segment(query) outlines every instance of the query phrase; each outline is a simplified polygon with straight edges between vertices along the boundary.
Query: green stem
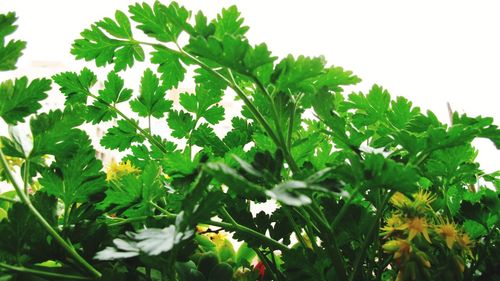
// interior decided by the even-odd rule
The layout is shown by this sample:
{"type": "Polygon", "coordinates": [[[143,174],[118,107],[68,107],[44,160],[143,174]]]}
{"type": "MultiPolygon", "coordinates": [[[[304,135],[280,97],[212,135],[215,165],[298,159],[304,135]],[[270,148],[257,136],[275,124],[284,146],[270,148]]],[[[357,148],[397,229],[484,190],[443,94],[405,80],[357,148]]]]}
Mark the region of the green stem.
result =
{"type": "Polygon", "coordinates": [[[259,258],[263,263],[266,269],[268,269],[272,276],[272,279],[270,280],[278,280],[276,281],[283,280],[283,279],[278,277],[279,275],[277,268],[275,266],[271,265],[271,263],[268,259],[258,248],[254,247],[251,248],[256,252],[256,253],[259,258]]]}
{"type": "Polygon", "coordinates": [[[25,194],[29,194],[29,189],[28,191],[29,185],[29,180],[30,182],[29,175],[30,163],[29,158],[26,158],[25,160],[24,175],[23,173],[24,190],[25,194]]]}
{"type": "Polygon", "coordinates": [[[305,207],[308,212],[319,225],[320,230],[321,230],[319,234],[321,239],[325,242],[325,247],[328,252],[337,271],[338,278],[344,281],[347,275],[345,263],[339,248],[333,232],[325,218],[323,217],[314,210],[312,206],[306,205],[305,207]]]}
{"type": "MultiPolygon", "coordinates": [[[[290,145],[287,145],[287,141],[286,143],[281,126],[277,109],[274,101],[271,95],[267,90],[263,84],[257,79],[253,78],[254,81],[258,87],[266,96],[271,106],[275,121],[275,125],[278,137],[280,143],[275,143],[280,146],[281,146],[286,160],[290,167],[290,168],[294,174],[297,174],[299,171],[298,165],[296,163],[291,154],[290,145]]],[[[293,131],[293,128],[289,127],[290,143],[291,141],[291,131],[293,131]]],[[[293,126],[293,119],[292,121],[291,120],[293,126]]],[[[293,108],[292,112],[295,110],[293,108]]],[[[293,113],[292,116],[293,118],[293,113]]]]}
{"type": "Polygon", "coordinates": [[[0,268],[3,268],[12,271],[24,273],[33,274],[46,277],[59,278],[65,279],[68,280],[93,280],[93,278],[75,275],[65,274],[46,271],[28,268],[24,267],[16,266],[11,265],[0,262],[0,268]]]}
{"type": "Polygon", "coordinates": [[[294,232],[301,245],[305,248],[309,248],[307,246],[307,244],[301,233],[299,226],[298,226],[290,212],[286,206],[282,206],[282,208],[286,216],[290,222],[292,226],[294,232]]]}
{"type": "Polygon", "coordinates": [[[75,249],[64,240],[59,234],[45,219],[38,211],[31,202],[28,196],[24,192],[18,183],[17,183],[8,167],[8,165],[2,150],[0,148],[0,161],[5,171],[8,181],[10,181],[16,191],[19,198],[28,208],[41,225],[42,225],[51,236],[53,236],[57,243],[65,249],[71,256],[94,276],[99,278],[103,275],[98,271],[81,256],[77,253],[75,249]]]}
{"type": "Polygon", "coordinates": [[[251,235],[265,243],[272,246],[277,249],[282,250],[280,251],[285,252],[289,250],[287,246],[261,233],[242,225],[238,224],[234,224],[210,220],[206,221],[203,221],[199,223],[204,224],[221,227],[227,230],[237,231],[251,235]]]}
{"type": "Polygon", "coordinates": [[[354,262],[353,269],[350,275],[348,280],[351,281],[355,280],[356,275],[367,253],[367,249],[370,244],[379,224],[379,221],[382,215],[386,205],[389,200],[394,192],[388,192],[383,201],[379,207],[377,211],[376,216],[372,224],[369,229],[368,233],[359,250],[354,262]]]}
{"type": "Polygon", "coordinates": [[[149,218],[153,218],[158,219],[165,218],[175,220],[176,216],[172,214],[173,215],[162,215],[148,216],[144,216],[129,218],[124,219],[120,218],[113,218],[111,219],[117,221],[108,224],[107,223],[108,227],[114,227],[124,225],[133,222],[138,222],[143,221],[149,218]]]}
{"type": "Polygon", "coordinates": [[[361,187],[361,185],[358,185],[355,189],[351,195],[345,203],[341,208],[339,212],[335,217],[334,221],[331,224],[331,229],[334,230],[343,217],[347,214],[348,208],[351,204],[353,200],[359,192],[361,187]]]}

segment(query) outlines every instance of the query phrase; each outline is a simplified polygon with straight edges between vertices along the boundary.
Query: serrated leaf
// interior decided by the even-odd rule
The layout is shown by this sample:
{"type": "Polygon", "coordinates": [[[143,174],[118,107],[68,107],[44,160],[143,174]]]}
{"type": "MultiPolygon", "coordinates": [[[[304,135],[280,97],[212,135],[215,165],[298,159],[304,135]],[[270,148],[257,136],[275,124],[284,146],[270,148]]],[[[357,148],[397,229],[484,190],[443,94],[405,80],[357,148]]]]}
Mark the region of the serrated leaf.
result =
{"type": "Polygon", "coordinates": [[[144,137],[138,133],[136,127],[131,124],[125,120],[120,120],[117,122],[117,126],[110,128],[104,136],[100,141],[101,145],[109,149],[118,149],[119,151],[123,151],[131,146],[135,142],[141,143],[140,142],[144,141],[144,137]]]}
{"type": "Polygon", "coordinates": [[[108,78],[104,85],[104,89],[99,91],[99,95],[92,105],[88,107],[87,121],[92,121],[93,125],[99,123],[103,121],[108,121],[114,118],[116,118],[117,114],[111,107],[118,103],[126,101],[132,96],[132,90],[124,88],[124,80],[113,71],[108,74],[108,78]]]}
{"type": "Polygon", "coordinates": [[[132,39],[132,32],[131,28],[130,23],[127,16],[121,11],[117,10],[115,16],[116,22],[112,19],[107,17],[95,24],[100,27],[113,36],[118,38],[127,39],[132,39]]]}
{"type": "Polygon", "coordinates": [[[244,146],[251,141],[251,138],[254,131],[253,126],[244,119],[235,116],[232,120],[232,129],[223,139],[224,143],[225,143],[230,147],[244,146]]]}
{"type": "Polygon", "coordinates": [[[92,195],[104,190],[105,185],[105,176],[102,171],[102,165],[101,161],[97,160],[95,155],[96,151],[89,146],[80,148],[70,159],[58,159],[52,164],[50,168],[43,172],[39,181],[42,187],[43,192],[61,199],[67,208],[74,203],[83,203],[88,201],[92,195]]]}
{"type": "Polygon", "coordinates": [[[90,29],[85,29],[80,35],[84,38],[75,40],[72,46],[71,53],[78,59],[83,59],[87,61],[94,60],[98,67],[113,63],[115,64],[114,71],[120,71],[133,66],[135,60],[140,61],[144,61],[144,52],[139,43],[133,40],[129,22],[127,17],[121,12],[116,12],[116,22],[109,18],[105,18],[104,20],[91,25],[90,29]],[[121,40],[109,37],[104,31],[112,36],[125,40],[121,40]]]}
{"type": "Polygon", "coordinates": [[[139,4],[139,3],[129,6],[129,12],[132,14],[131,19],[138,23],[137,28],[143,31],[147,35],[163,42],[175,42],[183,29],[189,28],[188,20],[190,13],[184,8],[173,2],[168,6],[163,5],[157,0],[152,7],[146,3],[139,4]]]}
{"type": "Polygon", "coordinates": [[[16,64],[26,46],[26,42],[19,40],[11,40],[5,44],[5,37],[13,33],[18,27],[13,23],[17,20],[15,13],[10,12],[6,14],[0,14],[0,71],[12,70],[16,69],[16,64]]]}
{"type": "Polygon", "coordinates": [[[213,106],[206,110],[205,110],[203,114],[202,115],[205,120],[211,124],[214,125],[218,124],[219,122],[224,120],[224,114],[225,112],[223,107],[219,106],[213,106]]]}
{"type": "Polygon", "coordinates": [[[219,139],[215,133],[212,128],[211,128],[206,124],[202,124],[192,132],[192,143],[201,147],[207,147],[211,149],[215,155],[219,156],[223,156],[229,150],[227,146],[223,141],[219,139]]]}
{"type": "Polygon", "coordinates": [[[0,83],[0,116],[7,124],[16,124],[22,121],[26,117],[38,111],[41,107],[40,102],[48,97],[47,93],[51,88],[51,81],[47,79],[36,79],[28,83],[28,80],[25,76],[14,81],[10,80],[0,83]]]}
{"type": "Polygon", "coordinates": [[[166,112],[168,112],[172,106],[172,101],[166,99],[166,88],[164,85],[160,85],[160,82],[158,78],[150,69],[146,69],[143,76],[141,80],[141,86],[140,93],[139,97],[135,99],[130,102],[131,109],[139,114],[139,116],[145,117],[152,116],[156,118],[162,118],[166,112]]]}
{"type": "Polygon", "coordinates": [[[81,70],[80,74],[73,72],[64,72],[53,76],[52,78],[56,84],[60,86],[60,91],[66,96],[66,100],[65,104],[73,104],[77,103],[86,104],[87,102],[88,95],[90,92],[90,88],[95,84],[97,80],[97,76],[93,72],[87,68],[81,70]]]}
{"type": "Polygon", "coordinates": [[[218,14],[216,20],[214,21],[215,31],[214,36],[220,40],[226,35],[229,34],[235,36],[244,36],[247,31],[248,31],[249,27],[243,25],[244,19],[240,17],[240,13],[234,5],[226,9],[224,8],[220,14],[218,14]]]}
{"type": "Polygon", "coordinates": [[[183,81],[186,73],[186,70],[182,64],[180,58],[178,54],[173,52],[166,48],[162,47],[155,47],[155,51],[150,54],[152,54],[151,61],[154,64],[159,64],[157,69],[161,76],[164,86],[168,89],[174,88],[178,87],[180,81],[183,81]]]}
{"type": "Polygon", "coordinates": [[[167,120],[169,126],[172,131],[171,135],[176,138],[186,138],[190,132],[194,129],[195,121],[190,114],[183,111],[178,111],[174,110],[169,113],[167,120]]]}
{"type": "Polygon", "coordinates": [[[163,188],[162,178],[163,176],[157,163],[153,161],[147,164],[140,175],[138,176],[132,174],[119,178],[116,184],[120,186],[120,188],[112,189],[107,189],[105,199],[99,203],[98,208],[105,210],[109,208],[111,212],[123,212],[123,215],[127,217],[147,216],[154,215],[153,208],[149,202],[154,202],[166,191],[163,188]]]}

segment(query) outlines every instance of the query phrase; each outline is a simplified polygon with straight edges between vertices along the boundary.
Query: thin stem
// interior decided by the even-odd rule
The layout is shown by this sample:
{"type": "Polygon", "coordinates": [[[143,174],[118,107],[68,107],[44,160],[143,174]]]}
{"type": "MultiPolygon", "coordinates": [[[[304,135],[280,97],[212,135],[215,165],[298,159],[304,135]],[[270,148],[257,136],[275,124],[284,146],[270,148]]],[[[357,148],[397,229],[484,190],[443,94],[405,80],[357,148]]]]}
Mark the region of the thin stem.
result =
{"type": "Polygon", "coordinates": [[[91,92],[87,92],[86,94],[91,97],[99,101],[107,106],[121,117],[131,125],[137,130],[153,145],[154,145],[164,153],[166,153],[167,152],[162,143],[152,136],[152,134],[146,130],[142,128],[135,122],[118,109],[118,108],[111,104],[106,102],[93,94],[91,92]]]}
{"type": "Polygon", "coordinates": [[[290,113],[288,130],[287,139],[287,146],[291,151],[291,147],[293,130],[295,115],[296,106],[295,101],[292,105],[291,113],[290,113]]]}
{"type": "Polygon", "coordinates": [[[339,212],[335,217],[334,221],[330,225],[332,230],[334,230],[343,217],[347,214],[348,208],[351,204],[353,200],[359,192],[361,187],[361,185],[358,185],[355,189],[351,195],[345,203],[341,208],[339,212]]]}
{"type": "Polygon", "coordinates": [[[108,227],[114,227],[123,225],[134,222],[138,222],[143,221],[149,218],[153,218],[157,219],[164,218],[171,219],[175,220],[176,216],[174,215],[156,215],[154,216],[144,216],[129,218],[124,219],[120,218],[112,218],[112,220],[116,220],[117,222],[110,223],[109,222],[108,227]]]}
{"type": "Polygon", "coordinates": [[[382,215],[386,205],[389,200],[394,192],[390,191],[392,192],[388,192],[383,201],[379,207],[377,211],[376,216],[372,224],[369,229],[368,233],[359,250],[354,262],[353,269],[349,277],[348,281],[352,281],[354,280],[362,262],[367,254],[367,249],[371,242],[372,238],[376,231],[379,224],[379,221],[382,215]]]}
{"type": "Polygon", "coordinates": [[[282,206],[282,210],[283,210],[286,216],[290,222],[292,226],[294,232],[301,245],[305,248],[307,248],[307,244],[301,233],[299,226],[298,226],[290,212],[286,206],[282,206]]]}
{"type": "Polygon", "coordinates": [[[25,194],[29,194],[29,189],[28,191],[29,185],[29,180],[30,182],[29,175],[30,163],[29,158],[26,158],[25,160],[24,175],[23,173],[24,190],[25,194]]]}
{"type": "Polygon", "coordinates": [[[61,246],[79,263],[86,269],[96,277],[100,278],[103,275],[98,271],[81,256],[77,253],[75,249],[62,238],[59,234],[45,219],[38,211],[31,202],[28,196],[24,192],[20,185],[16,181],[11,171],[9,170],[8,165],[2,150],[0,148],[0,161],[5,171],[6,176],[8,181],[12,184],[18,195],[20,199],[29,209],[36,219],[57,242],[61,246]]]}
{"type": "Polygon", "coordinates": [[[268,259],[258,248],[254,247],[252,249],[254,250],[259,258],[263,263],[266,269],[268,269],[272,276],[272,280],[281,280],[283,279],[278,277],[278,273],[276,267],[272,266],[269,260],[268,259]]]}
{"type": "Polygon", "coordinates": [[[58,273],[40,270],[23,267],[19,266],[15,266],[0,262],[0,268],[3,268],[12,271],[33,274],[41,276],[56,278],[59,278],[73,280],[93,280],[93,278],[82,276],[67,274],[58,273]]]}
{"type": "Polygon", "coordinates": [[[272,246],[277,249],[282,250],[280,251],[285,252],[289,250],[287,246],[261,233],[242,225],[238,224],[214,221],[209,219],[208,221],[204,221],[199,223],[209,225],[221,227],[227,230],[237,231],[251,235],[256,238],[257,238],[268,245],[272,246]]]}

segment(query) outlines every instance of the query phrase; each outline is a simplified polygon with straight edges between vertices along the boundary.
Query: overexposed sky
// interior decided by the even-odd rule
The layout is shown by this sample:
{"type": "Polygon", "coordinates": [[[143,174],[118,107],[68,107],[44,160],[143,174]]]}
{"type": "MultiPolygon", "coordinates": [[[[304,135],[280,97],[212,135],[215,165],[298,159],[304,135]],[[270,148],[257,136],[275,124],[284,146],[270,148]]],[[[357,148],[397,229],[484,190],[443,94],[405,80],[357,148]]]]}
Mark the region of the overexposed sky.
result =
{"type": "MultiPolygon", "coordinates": [[[[289,53],[313,56],[324,55],[329,63],[351,70],[364,80],[353,90],[366,92],[375,83],[382,85],[394,96],[398,95],[405,96],[424,109],[431,109],[444,121],[448,119],[446,103],[450,102],[452,109],[472,115],[493,116],[499,125],[500,84],[500,1],[436,1],[366,0],[332,1],[248,0],[234,1],[180,0],[179,3],[193,10],[202,10],[212,17],[223,7],[237,4],[250,28],[248,36],[252,43],[266,42],[275,55],[282,57],[289,53]]],[[[14,37],[28,41],[28,47],[18,65],[18,70],[0,74],[0,80],[27,74],[32,77],[47,76],[66,70],[77,70],[86,65],[95,69],[94,65],[74,60],[69,52],[71,44],[83,29],[106,16],[113,17],[115,9],[127,10],[128,5],[137,2],[126,0],[113,1],[109,0],[43,0],[0,0],[0,12],[17,11],[19,28],[14,37]]],[[[484,168],[490,171],[498,169],[500,154],[489,142],[483,141],[477,143],[482,151],[478,159],[484,168]]],[[[132,77],[138,81],[142,70],[127,73],[127,78],[132,77]]]]}

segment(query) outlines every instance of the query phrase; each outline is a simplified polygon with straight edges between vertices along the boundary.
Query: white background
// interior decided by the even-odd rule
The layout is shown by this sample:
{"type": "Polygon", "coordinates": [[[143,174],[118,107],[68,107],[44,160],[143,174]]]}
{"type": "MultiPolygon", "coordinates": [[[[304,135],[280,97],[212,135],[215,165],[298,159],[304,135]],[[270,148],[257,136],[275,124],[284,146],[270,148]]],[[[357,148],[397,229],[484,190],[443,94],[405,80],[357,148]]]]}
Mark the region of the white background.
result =
{"type": "MultiPolygon", "coordinates": [[[[236,3],[250,28],[248,36],[252,43],[266,42],[275,55],[282,57],[289,53],[313,56],[324,55],[329,63],[350,69],[364,81],[351,90],[366,92],[374,82],[383,86],[394,96],[399,95],[407,97],[424,110],[429,109],[435,112],[442,121],[448,121],[446,102],[450,102],[452,109],[472,115],[494,116],[497,125],[500,118],[499,108],[500,80],[500,1],[421,1],[390,1],[384,0],[352,1],[306,1],[266,0],[228,1],[180,0],[179,3],[193,10],[201,10],[212,17],[222,8],[236,3]]],[[[0,81],[22,75],[33,77],[48,76],[65,70],[78,70],[85,65],[95,69],[94,65],[74,60],[69,51],[72,42],[84,28],[106,16],[113,17],[116,9],[127,10],[127,6],[135,1],[86,0],[74,1],[0,0],[0,12],[17,11],[19,28],[14,37],[28,41],[28,47],[18,65],[18,70],[0,74],[0,81]]],[[[497,169],[500,154],[489,141],[476,141],[480,152],[478,159],[484,169],[490,172],[497,169]]],[[[127,86],[135,89],[141,74],[140,70],[127,72],[127,86]]]]}

